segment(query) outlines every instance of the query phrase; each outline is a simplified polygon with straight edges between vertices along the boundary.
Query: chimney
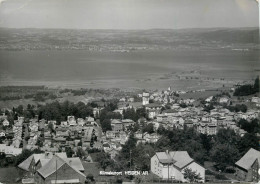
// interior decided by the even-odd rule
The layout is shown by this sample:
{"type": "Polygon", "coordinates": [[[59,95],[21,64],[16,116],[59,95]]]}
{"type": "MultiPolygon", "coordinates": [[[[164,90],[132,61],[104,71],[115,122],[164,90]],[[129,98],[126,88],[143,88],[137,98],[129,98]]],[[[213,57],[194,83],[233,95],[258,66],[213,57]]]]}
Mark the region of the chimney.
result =
{"type": "Polygon", "coordinates": [[[167,156],[169,153],[169,151],[167,149],[166,152],[167,156]]]}

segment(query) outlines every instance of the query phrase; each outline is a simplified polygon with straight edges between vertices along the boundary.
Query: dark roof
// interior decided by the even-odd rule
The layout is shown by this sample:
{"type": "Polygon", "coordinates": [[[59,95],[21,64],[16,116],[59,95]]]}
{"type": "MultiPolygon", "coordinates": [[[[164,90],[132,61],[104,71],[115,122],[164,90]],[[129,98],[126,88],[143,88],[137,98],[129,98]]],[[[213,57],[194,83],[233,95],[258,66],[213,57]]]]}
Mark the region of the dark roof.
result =
{"type": "Polygon", "coordinates": [[[151,103],[146,105],[144,106],[146,107],[150,107],[148,108],[157,107],[162,107],[162,105],[158,103],[151,103]]]}

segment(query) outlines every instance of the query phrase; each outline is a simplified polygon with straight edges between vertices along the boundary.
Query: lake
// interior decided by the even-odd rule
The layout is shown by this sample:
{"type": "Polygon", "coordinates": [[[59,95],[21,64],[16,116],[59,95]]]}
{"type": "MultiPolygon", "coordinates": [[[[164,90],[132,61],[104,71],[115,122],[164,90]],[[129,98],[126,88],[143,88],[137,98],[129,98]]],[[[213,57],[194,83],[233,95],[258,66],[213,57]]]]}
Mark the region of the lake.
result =
{"type": "Polygon", "coordinates": [[[0,85],[45,85],[55,87],[64,87],[76,88],[80,87],[91,88],[108,88],[112,87],[125,88],[151,88],[158,89],[172,86],[178,89],[191,89],[210,88],[215,85],[230,84],[240,81],[254,79],[259,73],[260,69],[258,52],[253,50],[246,51],[238,50],[219,49],[213,50],[191,50],[153,51],[115,52],[93,52],[82,50],[60,50],[44,51],[0,51],[0,85]],[[220,80],[220,78],[224,78],[224,82],[220,80]]]}

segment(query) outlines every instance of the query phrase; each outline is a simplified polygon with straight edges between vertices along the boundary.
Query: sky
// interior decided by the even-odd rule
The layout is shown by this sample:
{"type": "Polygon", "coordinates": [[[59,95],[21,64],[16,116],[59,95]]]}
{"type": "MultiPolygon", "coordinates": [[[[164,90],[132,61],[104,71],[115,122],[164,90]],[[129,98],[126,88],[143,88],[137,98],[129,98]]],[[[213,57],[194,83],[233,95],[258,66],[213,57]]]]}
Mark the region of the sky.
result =
{"type": "Polygon", "coordinates": [[[255,0],[0,0],[0,27],[19,28],[54,28],[77,29],[166,29],[199,28],[224,27],[258,27],[259,21],[259,11],[258,6],[255,0]]]}

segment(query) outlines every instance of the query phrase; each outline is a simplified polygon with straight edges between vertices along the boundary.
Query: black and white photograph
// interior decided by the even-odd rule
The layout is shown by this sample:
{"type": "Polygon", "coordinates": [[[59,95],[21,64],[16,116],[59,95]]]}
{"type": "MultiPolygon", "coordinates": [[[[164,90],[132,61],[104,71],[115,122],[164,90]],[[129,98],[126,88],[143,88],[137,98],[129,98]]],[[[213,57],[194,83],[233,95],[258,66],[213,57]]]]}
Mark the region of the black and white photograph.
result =
{"type": "Polygon", "coordinates": [[[260,89],[259,85],[260,65],[260,6],[258,0],[0,0],[0,184],[143,184],[201,183],[218,184],[225,183],[260,184],[260,89]]]}

